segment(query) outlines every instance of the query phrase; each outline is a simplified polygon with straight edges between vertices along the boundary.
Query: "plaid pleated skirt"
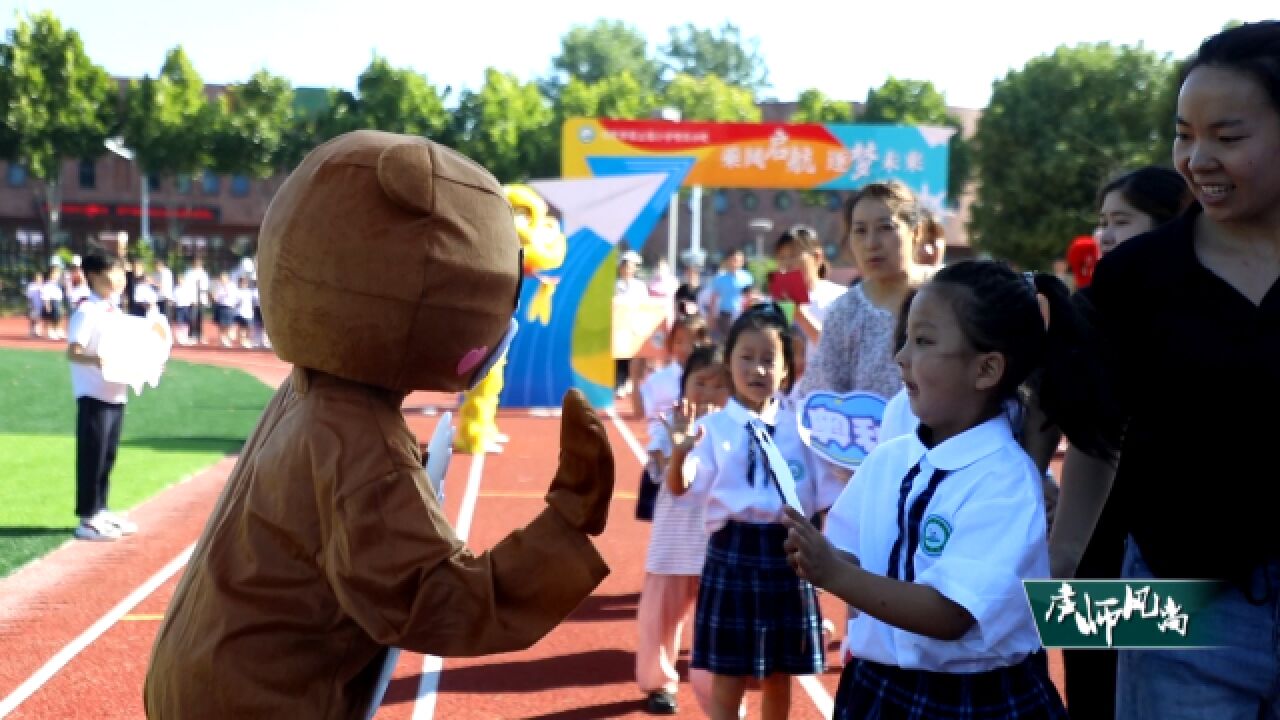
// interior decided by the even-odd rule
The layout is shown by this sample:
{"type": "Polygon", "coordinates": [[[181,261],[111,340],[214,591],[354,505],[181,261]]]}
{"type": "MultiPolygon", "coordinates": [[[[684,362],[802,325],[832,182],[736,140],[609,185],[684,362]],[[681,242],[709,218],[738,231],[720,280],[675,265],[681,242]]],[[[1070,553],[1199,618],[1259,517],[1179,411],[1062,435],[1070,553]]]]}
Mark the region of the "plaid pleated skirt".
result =
{"type": "Polygon", "coordinates": [[[1048,673],[1045,655],[1038,653],[1013,666],[977,673],[946,673],[907,669],[856,659],[844,666],[834,703],[833,720],[933,720],[1003,720],[1007,719],[1066,720],[1068,715],[1048,673]]]}
{"type": "Polygon", "coordinates": [[[723,675],[763,678],[775,673],[799,675],[821,673],[824,668],[825,657],[816,592],[811,584],[798,578],[787,562],[783,546],[787,531],[782,524],[729,523],[711,536],[702,573],[696,608],[692,667],[723,675]]]}

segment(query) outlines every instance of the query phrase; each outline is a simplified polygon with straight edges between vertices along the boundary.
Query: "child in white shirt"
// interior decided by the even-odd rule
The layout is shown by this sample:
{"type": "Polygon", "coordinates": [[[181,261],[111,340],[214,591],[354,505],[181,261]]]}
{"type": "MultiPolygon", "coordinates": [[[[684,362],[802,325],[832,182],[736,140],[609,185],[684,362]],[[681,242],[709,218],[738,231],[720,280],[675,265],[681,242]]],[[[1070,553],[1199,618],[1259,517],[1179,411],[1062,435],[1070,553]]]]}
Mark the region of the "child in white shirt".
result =
{"type": "Polygon", "coordinates": [[[790,504],[809,516],[830,506],[842,486],[823,469],[827,466],[801,442],[795,412],[785,397],[792,371],[791,330],[778,305],[767,302],[745,310],[730,326],[725,347],[734,393],[726,408],[705,417],[692,435],[689,425],[672,426],[673,450],[667,473],[667,485],[676,497],[691,492],[703,505],[704,523],[710,538],[699,590],[691,667],[712,672],[713,718],[737,718],[748,678],[759,680],[767,717],[786,715],[790,705],[791,676],[821,673],[826,658],[814,586],[796,576],[784,553],[783,507],[790,504]]]}
{"type": "Polygon", "coordinates": [[[26,289],[26,295],[28,302],[29,334],[33,337],[43,337],[43,304],[42,291],[44,280],[42,273],[36,273],[26,289]]]}
{"type": "Polygon", "coordinates": [[[1017,274],[999,262],[961,262],[940,271],[911,301],[906,341],[897,354],[912,411],[920,420],[916,431],[882,442],[869,455],[827,516],[826,539],[801,515],[788,513],[787,551],[799,574],[841,598],[859,613],[850,623],[849,646],[854,659],[843,670],[833,718],[908,717],[926,707],[929,718],[1066,718],[1065,710],[1051,681],[1021,581],[1049,576],[1044,504],[1037,467],[1016,441],[1007,405],[1035,372],[1046,414],[1081,445],[1104,453],[1114,447],[1086,419],[1098,416],[1087,405],[1104,402],[1105,391],[1089,385],[1096,377],[1071,350],[1085,340],[1066,287],[1052,275],[1017,274]]]}
{"type": "MultiPolygon", "coordinates": [[[[676,497],[666,485],[658,487],[653,513],[653,524],[646,561],[646,573],[637,611],[638,637],[636,657],[636,678],[641,690],[647,694],[646,710],[652,714],[673,714],[677,711],[676,694],[679,678],[676,668],[684,621],[696,599],[708,540],[700,504],[695,496],[676,497]]],[[[723,407],[728,399],[729,378],[722,354],[715,345],[701,345],[686,357],[678,405],[665,411],[656,418],[658,429],[651,432],[651,448],[656,456],[656,477],[661,477],[672,448],[667,425],[688,426],[707,414],[723,407]]],[[[710,676],[704,669],[690,669],[689,678],[701,707],[706,711],[710,705],[710,676]]]]}
{"type": "Polygon", "coordinates": [[[708,341],[709,335],[705,320],[699,315],[677,318],[667,337],[668,361],[664,367],[652,373],[641,383],[637,392],[633,393],[634,412],[646,420],[647,426],[649,462],[645,466],[638,495],[636,518],[651,521],[653,512],[653,504],[663,477],[661,468],[669,451],[656,444],[666,437],[661,419],[663,415],[677,404],[681,395],[681,383],[684,363],[696,347],[708,341]]]}
{"type": "Polygon", "coordinates": [[[64,339],[65,335],[62,329],[64,293],[61,282],[61,268],[55,267],[50,270],[49,274],[41,289],[40,295],[42,306],[42,319],[44,323],[47,337],[52,340],[64,339]]]}
{"type": "Polygon", "coordinates": [[[78,306],[70,319],[67,356],[70,363],[72,387],[77,404],[76,447],[76,513],[81,520],[73,535],[79,539],[95,541],[114,540],[137,531],[137,524],[107,509],[110,478],[119,445],[127,396],[126,385],[104,379],[99,349],[104,335],[112,331],[111,315],[123,313],[118,306],[119,295],[125,285],[125,274],[119,259],[91,254],[82,261],[85,275],[93,294],[78,306]]]}

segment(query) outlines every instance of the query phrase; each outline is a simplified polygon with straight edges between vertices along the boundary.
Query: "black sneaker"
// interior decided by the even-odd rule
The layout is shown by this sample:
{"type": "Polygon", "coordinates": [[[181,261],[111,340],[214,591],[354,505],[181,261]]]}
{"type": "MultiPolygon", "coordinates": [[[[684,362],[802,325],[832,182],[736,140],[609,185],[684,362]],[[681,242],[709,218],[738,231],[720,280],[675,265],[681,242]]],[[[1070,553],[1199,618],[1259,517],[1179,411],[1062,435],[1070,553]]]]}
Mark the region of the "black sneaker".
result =
{"type": "Polygon", "coordinates": [[[645,707],[646,712],[655,715],[672,715],[676,714],[678,709],[676,700],[674,694],[664,691],[656,691],[649,694],[646,700],[645,707]]]}

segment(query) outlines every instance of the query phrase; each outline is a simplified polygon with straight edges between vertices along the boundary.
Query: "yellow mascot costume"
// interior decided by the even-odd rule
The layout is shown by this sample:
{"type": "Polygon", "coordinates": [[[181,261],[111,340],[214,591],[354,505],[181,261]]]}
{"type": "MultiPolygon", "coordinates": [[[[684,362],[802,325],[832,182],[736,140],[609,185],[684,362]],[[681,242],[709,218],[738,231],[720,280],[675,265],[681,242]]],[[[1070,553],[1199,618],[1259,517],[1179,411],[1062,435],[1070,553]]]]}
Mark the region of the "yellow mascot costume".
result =
{"type": "MultiPolygon", "coordinates": [[[[530,302],[526,317],[528,321],[546,326],[551,321],[552,301],[556,280],[542,274],[556,269],[563,263],[567,248],[566,240],[558,221],[548,213],[547,204],[533,189],[525,185],[506,185],[503,190],[513,210],[516,232],[522,246],[524,278],[534,278],[539,284],[530,302]]],[[[507,439],[496,426],[496,412],[503,385],[503,377],[506,361],[505,355],[473,390],[465,395],[458,411],[459,426],[454,445],[456,451],[467,453],[502,451],[501,443],[507,439]]]]}
{"type": "Polygon", "coordinates": [[[309,153],[272,199],[259,236],[259,278],[265,323],[280,357],[293,365],[247,442],[197,543],[158,630],[142,697],[150,720],[225,720],[235,718],[363,720],[369,716],[391,647],[445,657],[496,654],[527,648],[566,618],[609,572],[591,540],[604,530],[614,482],[613,461],[604,427],[581,393],[569,390],[562,405],[560,465],[552,471],[544,509],[481,555],[469,550],[455,534],[428,483],[417,441],[406,424],[401,404],[411,391],[460,392],[482,377],[511,337],[522,267],[510,209],[499,183],[477,163],[425,138],[362,130],[337,137],[309,153]]]}

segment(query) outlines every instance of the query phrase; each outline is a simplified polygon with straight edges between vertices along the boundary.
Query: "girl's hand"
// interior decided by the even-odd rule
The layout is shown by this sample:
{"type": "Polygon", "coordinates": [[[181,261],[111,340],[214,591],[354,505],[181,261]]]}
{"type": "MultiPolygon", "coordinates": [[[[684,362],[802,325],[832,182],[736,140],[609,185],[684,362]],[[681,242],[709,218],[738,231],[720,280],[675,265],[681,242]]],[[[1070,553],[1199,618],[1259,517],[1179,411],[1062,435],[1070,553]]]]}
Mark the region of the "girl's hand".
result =
{"type": "Polygon", "coordinates": [[[848,570],[847,565],[851,563],[856,565],[856,559],[834,547],[808,519],[787,505],[783,522],[789,530],[784,546],[789,563],[800,578],[807,580],[817,587],[828,588],[839,575],[848,570]]]}
{"type": "Polygon", "coordinates": [[[672,418],[670,422],[665,415],[660,418],[671,440],[674,450],[685,452],[690,451],[701,437],[703,432],[700,426],[695,431],[693,427],[695,420],[714,410],[708,405],[696,405],[683,398],[679,405],[672,409],[672,418]]]}

